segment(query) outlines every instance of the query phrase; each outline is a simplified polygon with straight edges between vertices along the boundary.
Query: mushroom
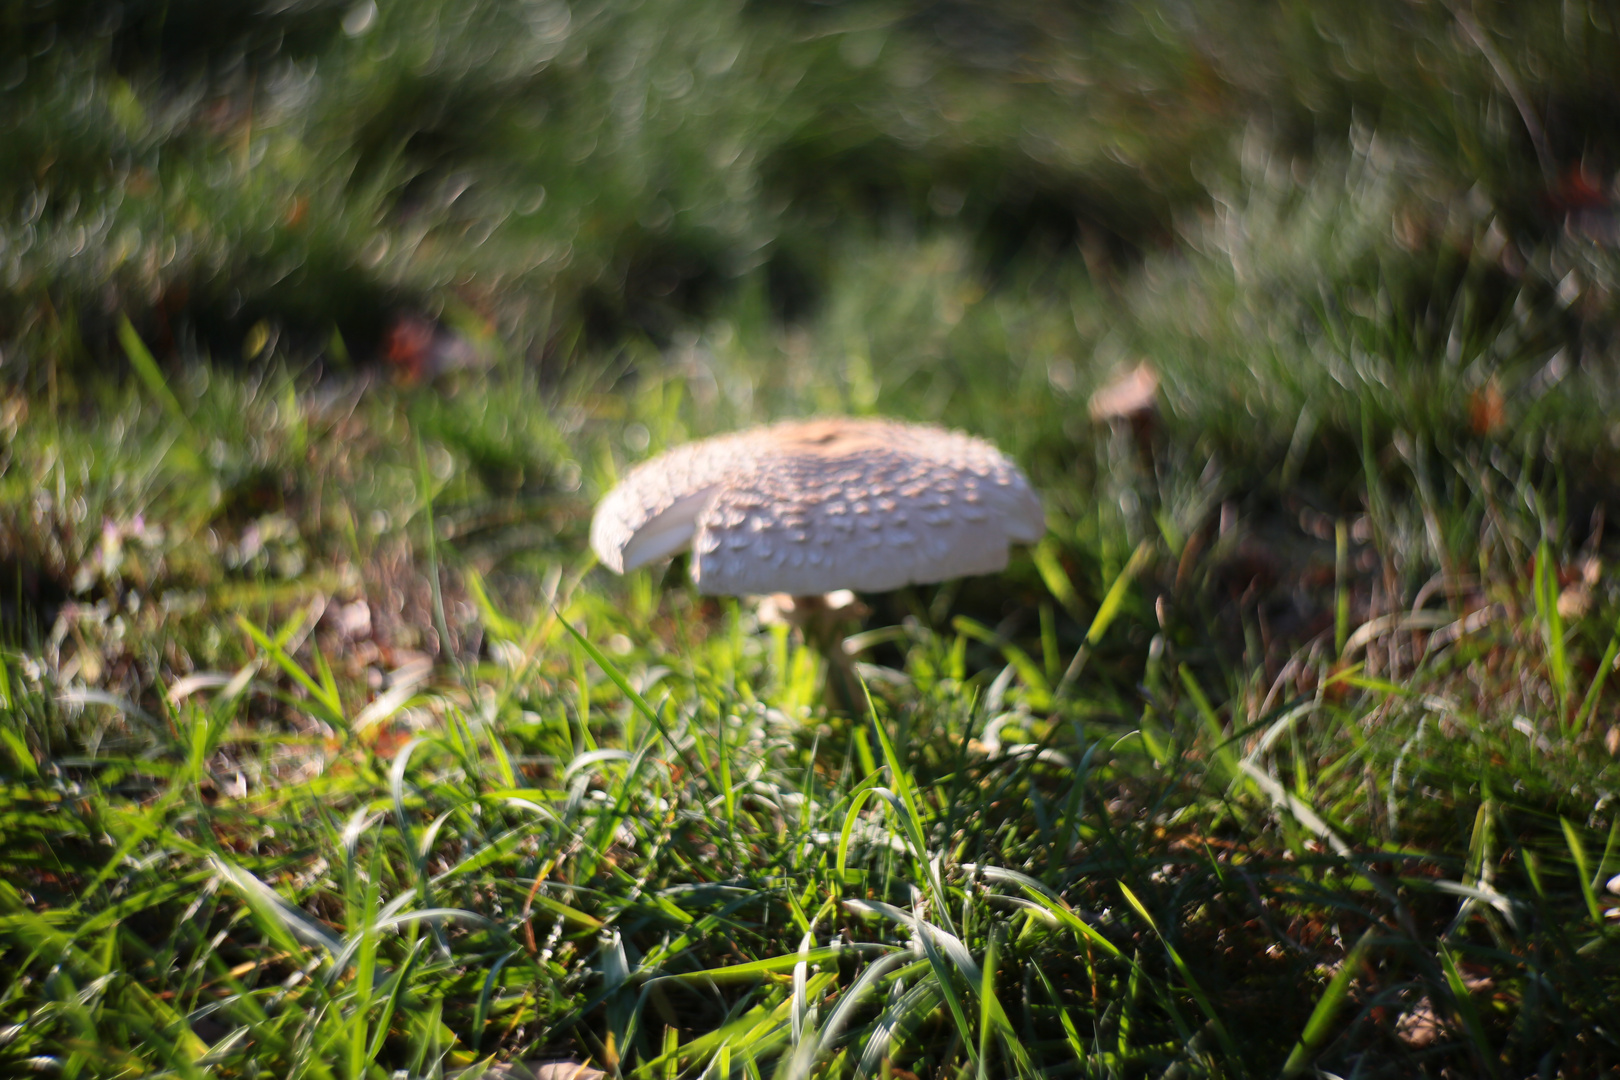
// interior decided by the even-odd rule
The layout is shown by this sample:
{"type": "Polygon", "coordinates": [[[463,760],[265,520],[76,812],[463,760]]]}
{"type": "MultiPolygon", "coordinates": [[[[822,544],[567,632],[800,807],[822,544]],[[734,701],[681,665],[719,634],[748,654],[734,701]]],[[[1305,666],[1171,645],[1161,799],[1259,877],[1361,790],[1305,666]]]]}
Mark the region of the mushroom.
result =
{"type": "MultiPolygon", "coordinates": [[[[940,427],[889,420],[822,418],[785,422],[684,445],[636,466],[598,505],[591,526],[591,545],[603,564],[620,574],[685,550],[692,550],[691,575],[700,593],[710,595],[791,594],[793,610],[824,612],[829,606],[813,598],[838,590],[881,591],[1005,569],[1010,543],[1034,543],[1046,530],[1041,503],[1016,465],[987,441],[940,427]]],[[[843,650],[817,640],[834,667],[849,667],[843,650]]]]}
{"type": "Polygon", "coordinates": [[[1150,363],[1143,361],[1129,371],[1119,373],[1090,397],[1089,412],[1093,422],[1107,425],[1110,433],[1109,452],[1115,459],[1109,470],[1118,480],[1134,471],[1128,455],[1130,447],[1134,444],[1135,466],[1141,468],[1141,478],[1150,478],[1155,474],[1154,447],[1158,414],[1160,378],[1150,363]]]}
{"type": "Polygon", "coordinates": [[[1093,421],[1110,423],[1123,420],[1133,422],[1152,415],[1157,406],[1160,379],[1150,364],[1143,362],[1129,371],[1117,376],[1093,394],[1089,401],[1089,411],[1093,421]]]}

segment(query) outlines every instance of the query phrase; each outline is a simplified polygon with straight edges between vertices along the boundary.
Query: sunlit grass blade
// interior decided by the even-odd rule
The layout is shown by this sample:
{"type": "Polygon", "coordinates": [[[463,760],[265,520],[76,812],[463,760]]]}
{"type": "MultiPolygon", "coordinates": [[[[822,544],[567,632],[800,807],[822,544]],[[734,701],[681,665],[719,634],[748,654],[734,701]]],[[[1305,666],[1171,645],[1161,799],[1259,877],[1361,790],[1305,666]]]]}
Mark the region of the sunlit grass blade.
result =
{"type": "Polygon", "coordinates": [[[569,634],[586,654],[608,677],[632,705],[638,713],[653,724],[671,750],[681,757],[684,764],[696,774],[706,772],[691,759],[687,750],[669,731],[661,714],[650,706],[642,695],[634,689],[620,669],[592,642],[558,612],[558,619],[569,634]]]}
{"type": "Polygon", "coordinates": [[[1567,734],[1572,737],[1578,737],[1588,727],[1597,708],[1604,686],[1620,654],[1620,621],[1618,619],[1595,672],[1587,693],[1577,713],[1570,723],[1567,734]]]}
{"type": "Polygon", "coordinates": [[[1031,555],[1044,584],[1055,599],[1072,615],[1077,618],[1081,615],[1080,602],[1072,583],[1060,560],[1057,542],[1049,537],[1031,549],[1031,555]]]}
{"type": "Polygon", "coordinates": [[[1441,944],[1439,951],[1442,969],[1456,1011],[1477,1055],[1476,1061],[1490,1077],[1500,1076],[1496,1055],[1491,1049],[1481,1017],[1450,949],[1441,944]]]}
{"type": "Polygon", "coordinates": [[[874,1023],[859,1060],[856,1076],[861,1077],[876,1075],[898,1039],[902,1038],[907,1030],[920,1023],[942,1003],[942,993],[937,982],[929,979],[911,988],[898,1000],[886,1007],[874,1023]]]}
{"type": "Polygon", "coordinates": [[[1124,882],[1118,882],[1121,892],[1132,907],[1159,939],[1172,963],[1182,978],[1189,992],[1213,1028],[1229,1060],[1235,1062],[1241,1060],[1238,1050],[1224,1023],[1180,954],[1167,939],[1145,907],[1124,882]]]}
{"type": "Polygon", "coordinates": [[[1558,609],[1559,587],[1557,568],[1549,546],[1544,539],[1536,551],[1532,588],[1538,622],[1545,646],[1549,679],[1558,698],[1560,724],[1566,722],[1567,712],[1566,708],[1570,673],[1563,621],[1558,609]]]}
{"type": "Polygon", "coordinates": [[[1130,586],[1135,577],[1150,563],[1153,552],[1153,541],[1144,538],[1138,545],[1124,567],[1112,583],[1091,622],[1082,645],[1076,652],[1054,691],[1054,696],[1062,699],[1083,671],[1092,651],[1122,610],[1130,586]]]}
{"type": "Polygon", "coordinates": [[[1560,823],[1567,846],[1571,854],[1581,894],[1589,915],[1593,922],[1601,931],[1604,927],[1603,912],[1597,898],[1584,845],[1574,826],[1566,818],[1561,818],[1560,823]]]}
{"type": "Polygon", "coordinates": [[[1380,928],[1375,924],[1368,928],[1349,950],[1313,1009],[1304,1029],[1283,1067],[1283,1076],[1297,1076],[1310,1068],[1311,1063],[1327,1044],[1334,1031],[1337,1017],[1348,996],[1352,983],[1360,972],[1361,965],[1380,928]]]}
{"type": "Polygon", "coordinates": [[[295,956],[303,956],[305,945],[317,945],[334,960],[344,952],[343,944],[326,929],[285,901],[277,892],[253,875],[217,856],[213,861],[214,869],[239,891],[255,914],[257,924],[281,949],[295,956]]]}
{"type": "Polygon", "coordinates": [[[318,680],[307,673],[285,650],[284,643],[302,624],[305,614],[300,611],[274,639],[242,615],[237,615],[236,625],[265,651],[276,664],[308,693],[315,715],[343,731],[350,727],[344,715],[342,702],[323,660],[318,661],[318,680]]]}
{"type": "Polygon", "coordinates": [[[902,828],[921,876],[928,884],[934,904],[935,917],[952,933],[955,929],[948,906],[948,900],[936,861],[931,857],[923,830],[925,822],[913,777],[899,757],[886,729],[879,719],[867,684],[862,680],[860,684],[864,695],[872,730],[878,740],[892,787],[899,801],[896,807],[902,828]]]}
{"type": "Polygon", "coordinates": [[[997,648],[1017,671],[1029,696],[1030,708],[1043,709],[1050,705],[1051,691],[1041,667],[1022,649],[997,637],[989,628],[966,616],[957,616],[952,621],[952,627],[958,632],[972,639],[997,648]]]}
{"type": "Polygon", "coordinates": [[[128,360],[147,389],[169,415],[171,419],[189,442],[196,443],[197,437],[189,415],[169,387],[155,359],[144,343],[126,315],[119,315],[117,335],[128,360]]]}
{"type": "Polygon", "coordinates": [[[983,875],[987,880],[1012,884],[1024,889],[1035,902],[1075,935],[1082,942],[1089,942],[1115,958],[1124,958],[1121,950],[1098,930],[1078,915],[1052,890],[1037,880],[1020,872],[994,867],[966,864],[963,869],[983,875]]]}

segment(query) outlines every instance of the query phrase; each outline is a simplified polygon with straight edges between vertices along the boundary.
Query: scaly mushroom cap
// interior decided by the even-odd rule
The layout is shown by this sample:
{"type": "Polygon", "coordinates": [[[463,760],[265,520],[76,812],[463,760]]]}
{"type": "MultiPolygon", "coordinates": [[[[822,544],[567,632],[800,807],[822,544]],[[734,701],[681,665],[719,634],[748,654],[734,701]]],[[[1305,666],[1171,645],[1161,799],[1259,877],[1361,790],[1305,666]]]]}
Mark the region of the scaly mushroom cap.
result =
{"type": "Polygon", "coordinates": [[[719,595],[783,593],[808,596],[845,588],[873,592],[1004,569],[1010,542],[1033,543],[1045,533],[1041,504],[1017,466],[987,441],[937,427],[884,420],[828,418],[778,424],[684,445],[637,466],[600,502],[592,522],[591,545],[605,566],[622,573],[691,547],[692,575],[702,594],[719,595]]]}

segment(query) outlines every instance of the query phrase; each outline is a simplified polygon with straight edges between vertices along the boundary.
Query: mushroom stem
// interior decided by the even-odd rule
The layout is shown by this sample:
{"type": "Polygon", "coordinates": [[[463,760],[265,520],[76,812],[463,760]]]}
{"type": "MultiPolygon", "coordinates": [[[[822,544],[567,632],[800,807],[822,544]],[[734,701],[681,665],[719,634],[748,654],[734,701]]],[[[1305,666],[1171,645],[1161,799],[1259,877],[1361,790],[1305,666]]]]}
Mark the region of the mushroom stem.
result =
{"type": "Polygon", "coordinates": [[[829,709],[860,717],[865,712],[865,695],[852,658],[844,648],[844,641],[849,630],[858,625],[866,609],[857,602],[838,602],[826,595],[791,596],[787,604],[779,604],[779,610],[786,621],[799,630],[806,644],[822,658],[825,664],[824,699],[829,709]]]}

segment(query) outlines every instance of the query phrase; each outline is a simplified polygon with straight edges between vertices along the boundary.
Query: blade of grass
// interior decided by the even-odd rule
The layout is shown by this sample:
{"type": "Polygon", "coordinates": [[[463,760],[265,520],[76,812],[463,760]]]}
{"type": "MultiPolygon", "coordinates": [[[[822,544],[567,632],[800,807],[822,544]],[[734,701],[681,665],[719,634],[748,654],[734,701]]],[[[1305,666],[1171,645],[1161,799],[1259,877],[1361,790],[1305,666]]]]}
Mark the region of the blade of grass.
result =
{"type": "Polygon", "coordinates": [[[669,748],[679,756],[692,776],[701,776],[706,771],[691,759],[687,751],[670,733],[661,714],[650,706],[639,692],[635,691],[619,668],[558,611],[557,619],[592,661],[596,663],[638,712],[655,726],[669,748]]]}
{"type": "Polygon", "coordinates": [[[1620,619],[1617,619],[1615,627],[1580,709],[1567,730],[1568,737],[1578,737],[1588,726],[1596,709],[1607,679],[1620,653],[1620,619]]]}
{"type": "Polygon", "coordinates": [[[1597,898],[1589,870],[1587,858],[1583,843],[1573,825],[1565,818],[1559,818],[1563,833],[1574,862],[1581,893],[1592,921],[1601,931],[1604,927],[1603,913],[1597,898]]]}
{"type": "Polygon", "coordinates": [[[419,495],[426,525],[428,568],[434,623],[438,638],[438,655],[444,659],[452,659],[451,642],[444,607],[438,550],[437,531],[433,497],[433,478],[427,460],[425,447],[418,431],[416,438],[417,475],[419,495]]]}
{"type": "Polygon", "coordinates": [[[1089,627],[1085,639],[1068,666],[1053,693],[1054,699],[1062,701],[1084,669],[1091,651],[1102,637],[1121,610],[1131,582],[1150,560],[1153,549],[1153,541],[1144,538],[1139,544],[1125,566],[1112,583],[1089,627]]]}
{"type": "Polygon", "coordinates": [[[1336,1018],[1348,996],[1351,985],[1379,929],[1376,923],[1365,931],[1348,952],[1314,1008],[1298,1040],[1283,1067],[1283,1076],[1294,1076],[1304,1072],[1327,1044],[1334,1029],[1336,1018]]]}
{"type": "Polygon", "coordinates": [[[1031,554],[1037,570],[1051,595],[1072,615],[1078,619],[1081,613],[1080,602],[1071,581],[1060,560],[1057,541],[1049,537],[1033,547],[1031,554]]]}
{"type": "Polygon", "coordinates": [[[1051,689],[1041,669],[1025,651],[999,637],[989,628],[966,616],[959,615],[952,619],[952,629],[970,638],[998,649],[1018,673],[1028,693],[1030,707],[1039,710],[1049,707],[1051,699],[1051,689]]]}
{"type": "Polygon", "coordinates": [[[1474,1048],[1478,1065],[1491,1077],[1499,1076],[1496,1056],[1491,1049],[1481,1018],[1451,951],[1442,943],[1438,949],[1444,975],[1455,1009],[1474,1048]]]}
{"type": "Polygon", "coordinates": [[[1556,567],[1548,544],[1544,538],[1537,548],[1532,588],[1538,621],[1546,649],[1549,677],[1558,698],[1560,725],[1564,724],[1567,713],[1569,667],[1562,618],[1558,610],[1559,588],[1556,567]]]}
{"type": "Polygon", "coordinates": [[[118,339],[131,365],[148,390],[168,414],[194,449],[198,443],[198,437],[188,414],[167,384],[155,359],[144,343],[126,315],[120,315],[117,330],[118,339]]]}
{"type": "Polygon", "coordinates": [[[995,1029],[994,1019],[997,1012],[994,988],[995,972],[998,959],[999,943],[995,934],[991,934],[987,944],[983,968],[983,976],[980,988],[980,1005],[977,1073],[978,1080],[989,1080],[992,1043],[992,1034],[995,1029]]]}
{"type": "Polygon", "coordinates": [[[1229,1060],[1235,1064],[1241,1060],[1231,1036],[1209,999],[1178,952],[1167,939],[1145,907],[1122,880],[1118,885],[1125,898],[1160,940],[1172,963],[1180,974],[1193,998],[1212,1026],[1229,1060]]]}
{"type": "MultiPolygon", "coordinates": [[[[336,687],[330,681],[330,671],[319,682],[308,674],[284,649],[283,643],[288,635],[286,627],[274,640],[244,616],[238,615],[235,620],[238,627],[269,655],[274,662],[309,694],[316,715],[340,730],[348,731],[349,725],[343,714],[342,702],[336,693],[336,687]]],[[[301,613],[294,618],[301,622],[301,613]]]]}
{"type": "Polygon", "coordinates": [[[893,790],[898,795],[902,830],[909,844],[921,875],[928,884],[934,905],[933,914],[954,935],[956,931],[951,918],[944,884],[939,875],[938,863],[930,855],[922,828],[924,822],[912,777],[901,761],[884,725],[880,722],[868,688],[864,680],[860,680],[872,728],[879,742],[893,790]]]}

